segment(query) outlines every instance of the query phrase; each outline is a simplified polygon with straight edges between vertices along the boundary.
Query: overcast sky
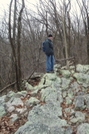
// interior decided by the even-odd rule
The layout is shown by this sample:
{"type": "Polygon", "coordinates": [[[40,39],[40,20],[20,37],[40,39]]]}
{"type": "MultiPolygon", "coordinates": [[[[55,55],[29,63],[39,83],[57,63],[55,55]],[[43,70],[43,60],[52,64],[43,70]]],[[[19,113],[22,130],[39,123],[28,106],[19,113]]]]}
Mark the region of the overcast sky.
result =
{"type": "MultiPolygon", "coordinates": [[[[11,0],[0,0],[0,17],[3,16],[3,11],[5,10],[6,11],[7,10],[11,0]]],[[[34,4],[35,6],[38,0],[25,0],[26,7],[30,7],[30,9],[33,9],[34,8],[34,4]]]]}
{"type": "MultiPolygon", "coordinates": [[[[4,10],[6,11],[7,10],[11,0],[0,0],[0,20],[4,16],[4,12],[3,12],[4,10]]],[[[36,5],[37,1],[39,1],[39,0],[25,0],[25,4],[27,9],[27,8],[31,10],[31,9],[34,9],[34,5],[36,5]]],[[[71,10],[73,10],[74,12],[76,11],[78,13],[79,10],[78,10],[78,6],[76,6],[75,2],[76,0],[71,0],[72,6],[71,10]],[[74,10],[75,10],[75,11],[74,10]]],[[[68,1],[66,0],[66,1],[68,1]]],[[[60,1],[60,0],[59,0],[60,1]]]]}

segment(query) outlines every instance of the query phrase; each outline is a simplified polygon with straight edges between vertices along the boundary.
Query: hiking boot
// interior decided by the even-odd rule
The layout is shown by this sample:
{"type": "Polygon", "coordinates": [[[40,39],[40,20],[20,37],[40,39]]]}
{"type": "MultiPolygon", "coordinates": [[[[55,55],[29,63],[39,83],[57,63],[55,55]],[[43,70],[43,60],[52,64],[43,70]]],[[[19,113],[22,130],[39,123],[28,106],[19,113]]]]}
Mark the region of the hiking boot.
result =
{"type": "Polygon", "coordinates": [[[48,73],[54,73],[54,71],[47,71],[49,72],[45,72],[48,73]]]}

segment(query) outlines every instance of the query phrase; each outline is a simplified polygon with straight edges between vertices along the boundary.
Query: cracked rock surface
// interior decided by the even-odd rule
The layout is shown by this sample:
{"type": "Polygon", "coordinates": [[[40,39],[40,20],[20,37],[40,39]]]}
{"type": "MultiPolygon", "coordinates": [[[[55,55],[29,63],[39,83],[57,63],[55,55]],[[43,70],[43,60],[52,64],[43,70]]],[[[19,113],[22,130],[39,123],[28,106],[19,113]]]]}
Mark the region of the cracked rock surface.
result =
{"type": "Polygon", "coordinates": [[[7,94],[0,97],[0,134],[31,134],[89,134],[89,83],[87,78],[89,77],[89,66],[87,65],[82,65],[78,64],[77,66],[76,64],[76,72],[70,69],[74,67],[72,67],[71,66],[69,70],[62,68],[58,68],[57,70],[57,64],[55,69],[55,73],[48,73],[43,75],[39,82],[39,83],[34,86],[30,83],[25,82],[25,90],[20,92],[14,93],[16,92],[11,91],[7,94]],[[7,131],[7,133],[4,132],[7,131]],[[4,125],[1,124],[3,123],[4,125]]]}

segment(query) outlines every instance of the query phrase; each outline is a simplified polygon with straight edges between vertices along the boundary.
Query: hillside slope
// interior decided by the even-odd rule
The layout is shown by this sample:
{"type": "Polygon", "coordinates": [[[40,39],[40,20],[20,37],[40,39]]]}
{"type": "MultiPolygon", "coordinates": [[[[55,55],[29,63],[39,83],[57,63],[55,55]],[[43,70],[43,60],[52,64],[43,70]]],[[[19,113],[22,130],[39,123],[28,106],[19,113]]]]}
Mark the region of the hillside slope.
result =
{"type": "Polygon", "coordinates": [[[67,69],[62,67],[62,68],[58,67],[58,65],[55,65],[55,73],[50,74],[52,73],[45,74],[41,77],[40,81],[36,83],[35,85],[30,82],[24,82],[25,91],[15,93],[15,92],[10,91],[7,95],[0,97],[0,134],[89,134],[89,65],[82,65],[78,64],[76,67],[76,73],[73,66],[72,65],[68,71],[67,69]]]}

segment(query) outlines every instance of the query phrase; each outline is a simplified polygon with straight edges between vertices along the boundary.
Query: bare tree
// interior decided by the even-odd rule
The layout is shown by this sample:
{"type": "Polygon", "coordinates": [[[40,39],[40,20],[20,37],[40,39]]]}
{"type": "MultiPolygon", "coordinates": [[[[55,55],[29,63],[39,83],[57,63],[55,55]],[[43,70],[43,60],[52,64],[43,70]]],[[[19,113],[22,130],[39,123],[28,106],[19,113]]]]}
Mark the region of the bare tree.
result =
{"type": "Polygon", "coordinates": [[[88,9],[89,11],[88,6],[88,0],[82,0],[81,2],[77,0],[76,0],[79,6],[81,14],[83,21],[83,22],[85,29],[85,36],[87,40],[87,61],[89,65],[89,14],[88,9]]]}
{"type": "Polygon", "coordinates": [[[25,0],[22,0],[22,3],[21,8],[18,14],[17,13],[17,1],[15,0],[11,0],[9,10],[9,37],[10,43],[12,50],[14,64],[16,76],[17,90],[20,90],[21,86],[21,71],[20,58],[20,54],[21,40],[21,25],[22,27],[21,23],[23,10],[25,6],[24,1],[25,0]],[[14,14],[12,14],[12,10],[13,6],[12,4],[13,4],[14,1],[14,14]],[[12,16],[14,16],[13,18],[13,22],[12,20],[12,16]]]}
{"type": "MultiPolygon", "coordinates": [[[[54,48],[55,58],[60,59],[64,58],[68,58],[72,55],[76,55],[77,63],[86,63],[87,55],[88,51],[89,27],[89,23],[88,8],[85,1],[85,3],[84,4],[84,0],[78,3],[81,12],[80,16],[79,16],[76,11],[71,13],[72,5],[70,0],[65,1],[61,0],[57,2],[52,0],[39,0],[39,3],[36,8],[37,8],[37,12],[33,12],[29,9],[25,8],[25,12],[23,12],[24,6],[24,1],[22,0],[17,1],[15,0],[11,0],[9,8],[9,36],[10,46],[8,41],[5,37],[7,33],[8,35],[7,28],[8,30],[8,25],[6,21],[4,21],[3,26],[4,27],[0,32],[0,41],[5,40],[5,42],[9,45],[0,45],[0,52],[2,51],[0,59],[1,59],[1,68],[2,72],[0,76],[0,79],[3,83],[3,85],[8,84],[14,81],[18,82],[17,83],[17,89],[19,90],[21,86],[21,76],[25,78],[31,74],[34,70],[37,71],[42,71],[44,66],[45,69],[45,63],[43,63],[45,59],[45,55],[40,51],[42,41],[47,37],[48,33],[52,33],[54,37],[54,48]],[[6,68],[7,72],[5,75],[4,69],[6,68]],[[7,73],[9,75],[7,75],[4,80],[4,75],[6,76],[7,73]],[[8,69],[7,70],[6,65],[8,65],[8,69]],[[5,55],[5,51],[6,53],[7,51],[6,56],[5,55]],[[13,77],[11,76],[13,73],[13,77]],[[12,49],[12,54],[11,52],[12,49]]],[[[64,61],[63,66],[65,63],[64,61]]]]}

